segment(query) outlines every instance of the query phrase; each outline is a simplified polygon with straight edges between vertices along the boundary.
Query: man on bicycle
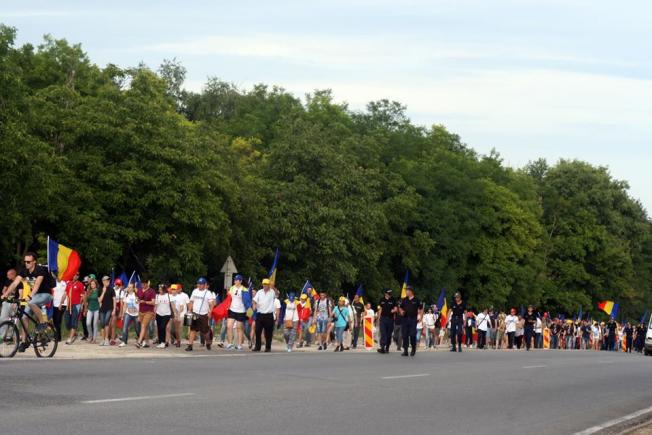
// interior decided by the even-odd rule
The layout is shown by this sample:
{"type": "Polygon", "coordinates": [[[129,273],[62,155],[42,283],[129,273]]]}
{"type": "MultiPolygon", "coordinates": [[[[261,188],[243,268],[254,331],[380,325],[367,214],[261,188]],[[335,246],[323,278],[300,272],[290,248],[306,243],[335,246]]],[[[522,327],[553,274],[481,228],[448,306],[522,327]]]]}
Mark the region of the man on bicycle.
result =
{"type": "MultiPolygon", "coordinates": [[[[33,312],[36,318],[40,323],[39,327],[42,328],[47,322],[47,316],[43,315],[41,308],[49,304],[52,300],[52,289],[48,287],[51,282],[47,268],[43,266],[38,265],[36,254],[32,252],[28,252],[24,257],[24,263],[25,267],[21,270],[7,289],[7,293],[10,294],[24,281],[28,284],[31,291],[27,298],[28,302],[25,312],[28,314],[33,312]]],[[[25,329],[27,329],[27,319],[22,319],[25,329]]]]}

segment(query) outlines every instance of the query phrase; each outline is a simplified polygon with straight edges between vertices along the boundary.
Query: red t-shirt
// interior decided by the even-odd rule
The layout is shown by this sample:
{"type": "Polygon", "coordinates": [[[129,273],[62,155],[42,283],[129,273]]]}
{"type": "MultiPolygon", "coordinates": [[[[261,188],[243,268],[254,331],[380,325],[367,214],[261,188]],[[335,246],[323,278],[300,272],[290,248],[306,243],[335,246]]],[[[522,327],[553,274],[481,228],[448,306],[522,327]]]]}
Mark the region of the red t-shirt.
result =
{"type": "Polygon", "coordinates": [[[143,313],[144,312],[153,312],[155,309],[155,305],[145,304],[141,302],[146,301],[153,301],[156,297],[156,292],[152,288],[148,288],[146,291],[142,289],[138,290],[137,295],[138,298],[141,303],[139,305],[139,312],[143,313]]]}
{"type": "Polygon", "coordinates": [[[68,306],[81,304],[82,299],[82,295],[85,290],[84,284],[78,281],[74,282],[72,281],[67,283],[66,288],[67,302],[68,306]]]}

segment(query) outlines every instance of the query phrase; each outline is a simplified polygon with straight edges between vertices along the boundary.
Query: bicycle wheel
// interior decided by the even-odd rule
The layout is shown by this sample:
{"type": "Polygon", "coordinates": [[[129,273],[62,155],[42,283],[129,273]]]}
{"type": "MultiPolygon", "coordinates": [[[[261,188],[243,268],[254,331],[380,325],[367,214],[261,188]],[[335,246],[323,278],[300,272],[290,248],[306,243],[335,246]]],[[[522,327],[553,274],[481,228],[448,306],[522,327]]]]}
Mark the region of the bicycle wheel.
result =
{"type": "Polygon", "coordinates": [[[9,320],[0,323],[0,358],[11,358],[16,354],[20,341],[19,332],[15,323],[9,320]]]}
{"type": "Polygon", "coordinates": [[[43,331],[34,331],[33,342],[34,350],[38,358],[39,357],[44,357],[49,358],[53,357],[57,349],[58,343],[55,337],[55,333],[54,328],[49,323],[43,331]]]}

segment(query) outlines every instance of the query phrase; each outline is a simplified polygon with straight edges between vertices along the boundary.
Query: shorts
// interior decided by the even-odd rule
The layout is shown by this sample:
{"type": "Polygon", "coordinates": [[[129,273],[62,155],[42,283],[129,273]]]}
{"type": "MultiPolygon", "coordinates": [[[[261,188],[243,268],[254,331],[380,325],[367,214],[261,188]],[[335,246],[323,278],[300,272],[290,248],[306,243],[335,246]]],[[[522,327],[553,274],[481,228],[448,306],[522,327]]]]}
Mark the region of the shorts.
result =
{"type": "Polygon", "coordinates": [[[52,295],[48,293],[37,293],[32,297],[30,301],[26,307],[25,312],[29,314],[31,311],[30,305],[35,305],[41,307],[48,305],[53,299],[52,295]]]}
{"type": "Polygon", "coordinates": [[[79,318],[81,308],[82,304],[71,305],[70,309],[66,309],[65,314],[65,319],[66,325],[68,329],[77,329],[79,318]]]}
{"type": "Polygon", "coordinates": [[[108,326],[111,320],[112,315],[112,311],[100,311],[99,320],[101,327],[105,327],[108,326]]]}
{"type": "Polygon", "coordinates": [[[326,319],[322,320],[318,319],[317,322],[317,333],[320,334],[325,333],[327,332],[328,324],[328,320],[326,319]]]}
{"type": "Polygon", "coordinates": [[[243,322],[246,321],[246,313],[237,313],[230,310],[228,310],[228,317],[229,319],[233,319],[239,322],[243,322]]]}
{"type": "Polygon", "coordinates": [[[155,316],[154,312],[140,312],[138,316],[139,321],[142,326],[143,327],[147,327],[152,320],[154,320],[155,316]]]}
{"type": "Polygon", "coordinates": [[[191,323],[190,330],[192,331],[199,332],[205,334],[209,332],[208,319],[208,315],[194,315],[191,323]]]}

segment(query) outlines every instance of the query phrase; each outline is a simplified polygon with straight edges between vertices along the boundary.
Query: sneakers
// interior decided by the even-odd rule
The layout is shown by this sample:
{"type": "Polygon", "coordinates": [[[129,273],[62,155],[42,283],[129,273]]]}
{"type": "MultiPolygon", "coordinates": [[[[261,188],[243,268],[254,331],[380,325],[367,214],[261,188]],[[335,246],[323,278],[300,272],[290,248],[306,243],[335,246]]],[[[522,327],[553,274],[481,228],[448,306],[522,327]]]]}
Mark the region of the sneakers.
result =
{"type": "Polygon", "coordinates": [[[189,352],[192,351],[193,351],[193,347],[190,343],[185,349],[185,351],[189,352]]]}
{"type": "Polygon", "coordinates": [[[141,347],[145,348],[149,348],[151,346],[147,343],[145,343],[141,345],[143,346],[141,347]]]}
{"type": "Polygon", "coordinates": [[[161,343],[157,345],[156,348],[160,349],[164,349],[166,347],[165,343],[161,343]]]}
{"type": "Polygon", "coordinates": [[[122,348],[126,346],[126,343],[125,342],[121,342],[118,346],[118,347],[122,348]]]}
{"type": "Polygon", "coordinates": [[[319,351],[323,350],[323,346],[320,344],[318,348],[319,351]]]}
{"type": "Polygon", "coordinates": [[[287,348],[287,352],[289,353],[293,350],[291,348],[287,348]]]}
{"type": "Polygon", "coordinates": [[[234,345],[230,343],[226,345],[226,350],[228,350],[229,351],[234,349],[234,345]]]}
{"type": "Polygon", "coordinates": [[[238,351],[242,351],[243,350],[242,346],[239,345],[234,348],[238,351]]]}
{"type": "Polygon", "coordinates": [[[385,354],[386,353],[384,348],[380,348],[376,350],[378,351],[376,352],[383,354],[385,354]]]}

